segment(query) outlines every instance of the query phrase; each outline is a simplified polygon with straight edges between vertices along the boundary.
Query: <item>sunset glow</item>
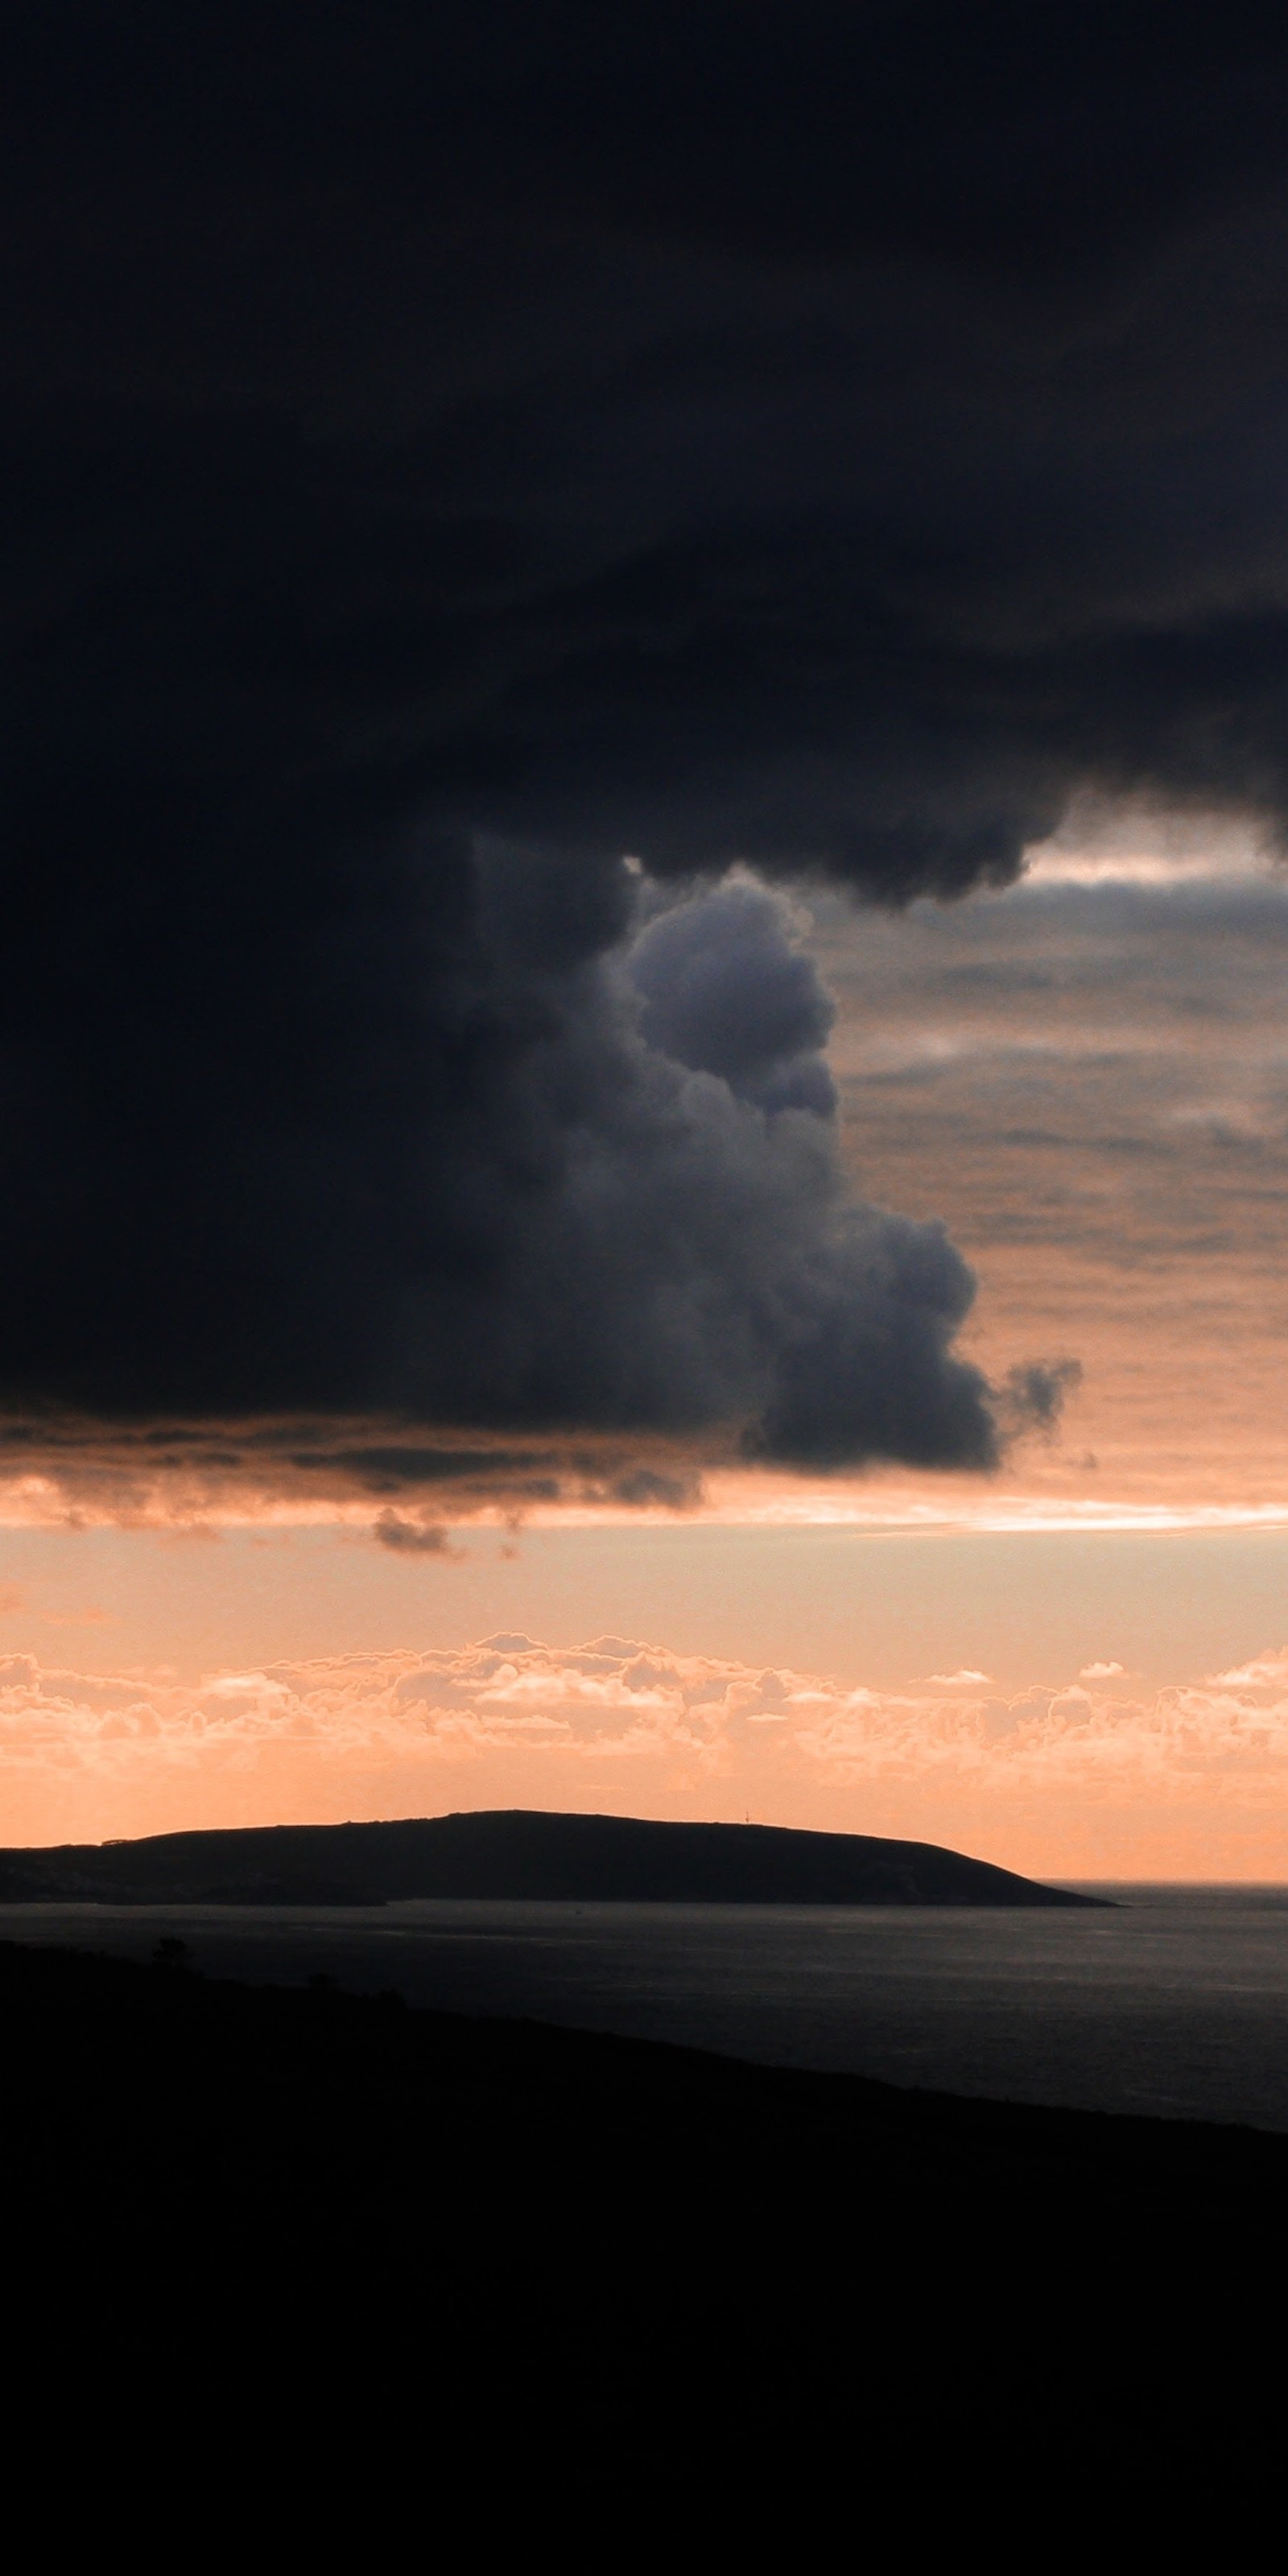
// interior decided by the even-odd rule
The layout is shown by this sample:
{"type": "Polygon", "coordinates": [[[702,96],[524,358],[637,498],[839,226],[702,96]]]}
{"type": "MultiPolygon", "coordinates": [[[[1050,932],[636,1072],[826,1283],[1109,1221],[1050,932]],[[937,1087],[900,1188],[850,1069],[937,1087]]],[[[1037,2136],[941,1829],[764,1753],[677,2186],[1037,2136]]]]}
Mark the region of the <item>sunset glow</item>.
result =
{"type": "Polygon", "coordinates": [[[260,1823],[286,1812],[301,1822],[518,1804],[679,1817],[739,1816],[986,1848],[1002,1864],[1050,1876],[1280,1878],[1288,1874],[1288,1648],[1160,1692],[1143,1693],[1110,1662],[1008,1696],[977,1670],[922,1676],[901,1692],[845,1687],[826,1676],[722,1661],[610,1636],[561,1649],[503,1633],[464,1650],[345,1656],[204,1675],[192,1686],[165,1672],[87,1673],[15,1653],[0,1661],[0,1746],[16,1840],[82,1840],[172,1830],[199,1815],[205,1825],[260,1823]]]}

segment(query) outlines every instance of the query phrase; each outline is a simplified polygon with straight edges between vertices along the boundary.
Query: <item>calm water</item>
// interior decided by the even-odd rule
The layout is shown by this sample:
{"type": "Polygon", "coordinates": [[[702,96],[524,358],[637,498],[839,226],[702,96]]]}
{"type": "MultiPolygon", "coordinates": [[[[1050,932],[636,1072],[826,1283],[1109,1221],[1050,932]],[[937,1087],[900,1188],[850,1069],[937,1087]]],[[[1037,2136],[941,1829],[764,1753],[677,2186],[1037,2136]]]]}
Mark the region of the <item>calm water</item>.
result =
{"type": "Polygon", "coordinates": [[[410,2003],[474,2013],[515,2015],[698,2045],[771,2063],[857,2072],[895,2082],[1041,2103],[1243,2121],[1288,2133],[1288,1889],[1101,1887],[1119,1901],[1116,1912],[598,1905],[433,1901],[369,1908],[0,1906],[0,1937],[65,1943],[146,1958],[162,1933],[179,1934],[208,1972],[289,1983],[324,1970],[351,1990],[398,1989],[410,2003]]]}

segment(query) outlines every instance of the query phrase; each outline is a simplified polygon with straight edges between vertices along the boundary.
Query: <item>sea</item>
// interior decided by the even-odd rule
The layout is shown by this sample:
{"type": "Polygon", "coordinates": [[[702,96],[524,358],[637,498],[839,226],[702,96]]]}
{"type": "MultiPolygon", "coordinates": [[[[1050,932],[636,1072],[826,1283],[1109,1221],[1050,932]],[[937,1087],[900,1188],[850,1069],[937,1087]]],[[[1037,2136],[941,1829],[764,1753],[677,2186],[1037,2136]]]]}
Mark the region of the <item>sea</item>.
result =
{"type": "Polygon", "coordinates": [[[397,1991],[411,2006],[554,2023],[693,2046],[774,2065],[851,2072],[903,2086],[1039,2104],[1244,2124],[1288,2134],[1288,1887],[1081,1883],[1080,1891],[1112,1900],[1104,1909],[735,1906],[434,1900],[370,1907],[13,1905],[0,1907],[0,1939],[59,1944],[147,1960],[163,1937],[182,1939],[195,1969],[213,1975],[296,1985],[322,1974],[351,1992],[397,1991]]]}

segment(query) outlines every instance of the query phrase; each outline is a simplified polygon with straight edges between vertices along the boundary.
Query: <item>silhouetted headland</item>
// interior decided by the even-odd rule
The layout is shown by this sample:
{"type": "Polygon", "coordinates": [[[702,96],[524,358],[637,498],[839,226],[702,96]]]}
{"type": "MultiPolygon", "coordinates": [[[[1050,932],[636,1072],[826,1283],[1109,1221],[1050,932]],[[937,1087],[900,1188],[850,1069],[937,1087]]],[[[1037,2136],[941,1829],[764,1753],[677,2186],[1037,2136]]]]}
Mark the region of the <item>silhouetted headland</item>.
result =
{"type": "Polygon", "coordinates": [[[421,1898],[784,1904],[1069,1907],[1099,1903],[936,1845],[757,1825],[687,1823],[517,1810],[474,1812],[392,1822],[196,1831],[93,1845],[0,1850],[0,1902],[55,1901],[330,1904],[371,1904],[421,1898]]]}
{"type": "Polygon", "coordinates": [[[985,2568],[1028,2562],[1037,2505],[1067,2522],[1088,2495],[1103,2525],[1139,2492],[1153,2526],[1171,2496],[1192,2515],[1210,2490],[1227,2517],[1263,2476],[1275,2500],[1283,2455],[1277,2308],[1288,2234],[1288,2140],[1241,2129],[954,2100],[843,2076],[777,2070],[645,2041],[409,2010],[394,1997],[242,1986],[193,1974],[173,1937],[152,1965],[0,1942],[8,2459],[36,2443],[50,2528],[61,2528],[61,2484],[128,2503],[157,2490],[170,2528],[197,2537],[230,2494],[249,2534],[263,2493],[287,2489],[292,2521],[356,2495],[366,2531],[414,2505],[487,2537],[507,2511],[529,2519],[547,2495],[613,2541],[559,2563],[632,2567],[640,2518],[662,2511],[682,2559],[683,2516],[709,2511],[725,2532],[776,2507],[796,2532],[823,2507],[896,2512],[901,2559],[949,2563],[918,2545],[932,2515],[975,2520],[985,2568]],[[1024,2547],[996,2542],[1013,2514],[1024,2547]]]}

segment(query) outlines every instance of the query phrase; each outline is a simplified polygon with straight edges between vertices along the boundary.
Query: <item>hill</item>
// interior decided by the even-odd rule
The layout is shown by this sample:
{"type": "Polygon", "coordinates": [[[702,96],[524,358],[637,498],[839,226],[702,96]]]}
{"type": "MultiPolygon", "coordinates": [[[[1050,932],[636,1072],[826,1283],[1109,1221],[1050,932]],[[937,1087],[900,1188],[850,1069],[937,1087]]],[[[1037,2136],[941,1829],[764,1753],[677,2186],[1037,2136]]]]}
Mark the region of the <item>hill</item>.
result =
{"type": "Polygon", "coordinates": [[[518,1810],[478,1812],[392,1822],[196,1831],[101,1844],[0,1850],[0,1903],[43,1901],[368,1904],[417,1898],[459,1898],[857,1905],[1078,1906],[1097,1902],[934,1845],[758,1825],[696,1824],[518,1810]]]}
{"type": "Polygon", "coordinates": [[[1288,2140],[1227,2128],[956,2101],[845,2077],[772,2070],[642,2041],[408,2011],[395,1999],[209,1982],[184,1970],[0,1943],[0,2189],[9,2218],[5,2282],[6,2433],[14,2480],[35,2460],[47,2529],[65,2529],[69,2492],[175,2535],[198,2566],[221,2515],[246,2535],[274,2498],[281,2535],[344,2530],[406,2535],[416,2508],[485,2543],[515,2525],[564,2536],[571,2567],[649,2563],[667,2536],[682,2557],[689,2529],[736,2536],[747,2563],[822,2557],[844,2511],[936,2562],[965,2523],[988,2534],[988,2556],[1027,2556],[1036,2513],[1050,2510],[1072,2550],[1076,2521],[1146,2539],[1172,2504],[1190,2521],[1209,2506],[1239,2535],[1279,2492],[1284,2371],[1274,2327],[1288,2246],[1288,2140]]]}

